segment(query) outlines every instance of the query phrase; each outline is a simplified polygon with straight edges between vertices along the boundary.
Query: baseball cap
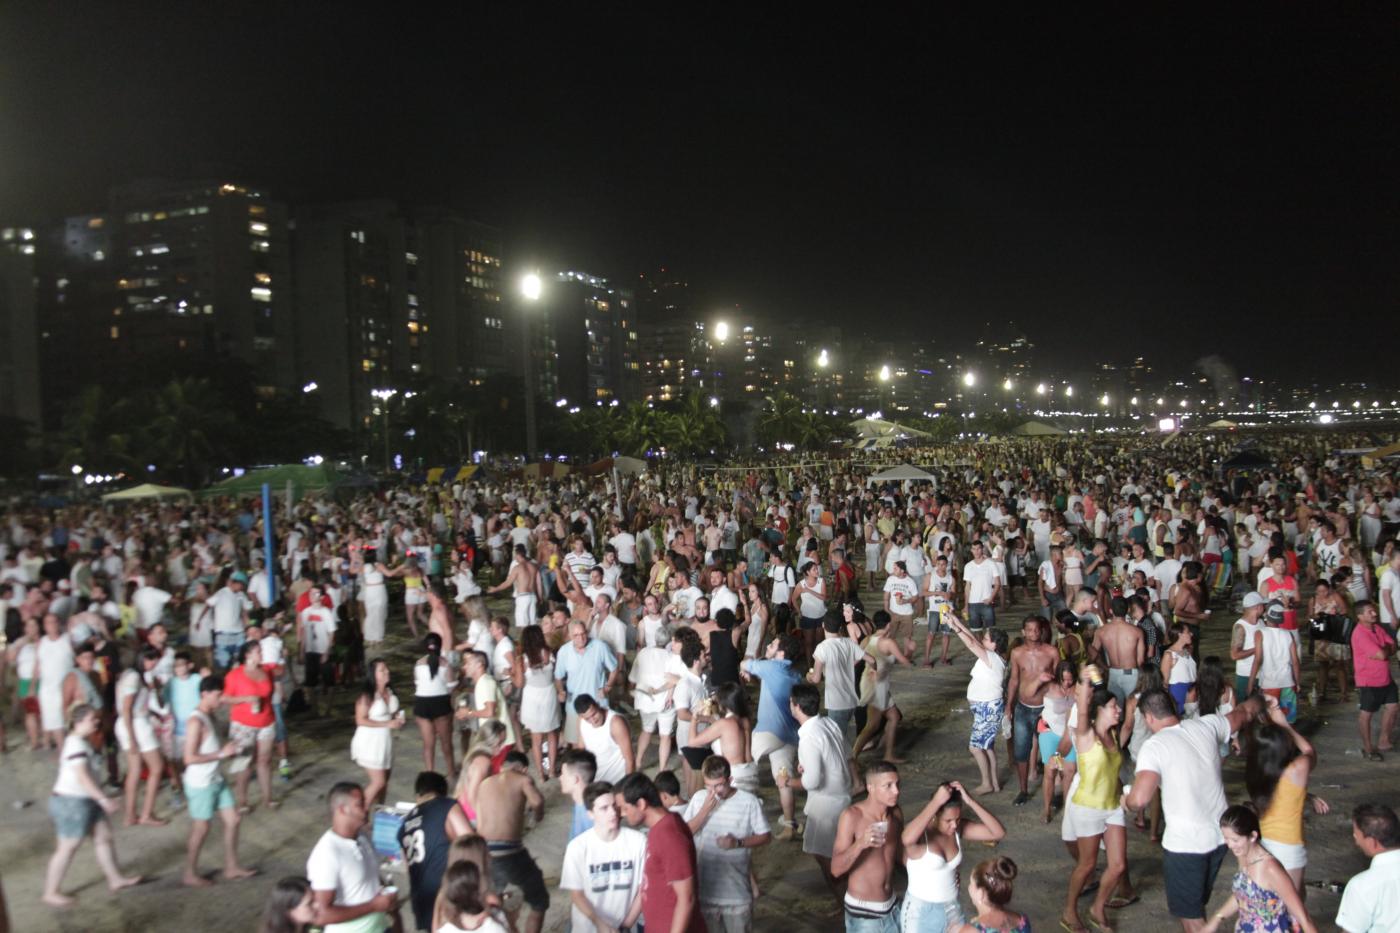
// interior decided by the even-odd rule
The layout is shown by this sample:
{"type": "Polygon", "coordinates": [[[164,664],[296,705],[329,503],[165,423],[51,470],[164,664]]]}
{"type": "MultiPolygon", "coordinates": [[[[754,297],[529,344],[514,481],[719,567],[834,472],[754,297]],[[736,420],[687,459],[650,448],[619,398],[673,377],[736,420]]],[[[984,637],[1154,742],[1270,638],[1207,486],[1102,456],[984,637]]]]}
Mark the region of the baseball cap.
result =
{"type": "Polygon", "coordinates": [[[241,571],[236,571],[230,577],[230,582],[248,583],[248,579],[247,575],[241,571]]]}
{"type": "Polygon", "coordinates": [[[1282,602],[1276,600],[1269,602],[1265,614],[1268,621],[1272,623],[1280,623],[1284,620],[1285,612],[1282,602]]]}
{"type": "Polygon", "coordinates": [[[1246,609],[1253,608],[1267,603],[1268,601],[1260,594],[1256,592],[1251,592],[1244,597],[1243,606],[1246,609]]]}

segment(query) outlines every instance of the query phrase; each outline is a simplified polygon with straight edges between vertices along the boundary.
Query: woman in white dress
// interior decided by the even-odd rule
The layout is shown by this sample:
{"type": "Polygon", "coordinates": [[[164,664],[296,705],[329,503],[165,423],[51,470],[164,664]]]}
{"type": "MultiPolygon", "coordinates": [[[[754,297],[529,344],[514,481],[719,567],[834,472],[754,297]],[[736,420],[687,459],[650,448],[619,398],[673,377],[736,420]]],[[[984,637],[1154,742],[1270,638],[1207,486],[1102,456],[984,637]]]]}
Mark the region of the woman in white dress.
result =
{"type": "Polygon", "coordinates": [[[558,777],[561,765],[559,760],[558,737],[561,720],[560,704],[554,678],[554,657],[547,646],[542,628],[538,625],[531,625],[523,629],[521,635],[521,651],[515,652],[512,680],[521,690],[520,725],[531,734],[530,755],[541,780],[548,780],[550,776],[558,777]]]}
{"type": "Polygon", "coordinates": [[[894,747],[901,714],[893,699],[890,678],[893,666],[896,662],[909,665],[910,661],[901,653],[895,640],[887,636],[890,615],[882,610],[875,613],[873,621],[876,628],[864,642],[865,669],[862,677],[860,698],[868,707],[866,726],[857,738],[853,747],[852,758],[857,758],[866,745],[871,743],[883,720],[885,725],[884,742],[884,759],[897,764],[903,760],[894,756],[894,747]]]}
{"type": "Polygon", "coordinates": [[[393,764],[393,733],[404,726],[405,718],[398,699],[390,687],[390,672],[387,662],[376,658],[370,664],[367,678],[356,701],[355,712],[356,730],[352,739],[350,755],[353,761],[367,772],[368,780],[364,791],[366,803],[371,806],[384,799],[393,764]]]}
{"type": "Polygon", "coordinates": [[[75,665],[73,646],[58,617],[50,613],[43,617],[43,634],[38,644],[37,663],[34,675],[38,682],[38,696],[42,728],[47,747],[57,749],[64,740],[65,717],[62,702],[62,690],[65,679],[75,665]]]}
{"type": "Polygon", "coordinates": [[[388,611],[387,578],[388,572],[384,565],[379,561],[375,552],[370,552],[366,557],[362,570],[361,583],[364,600],[364,619],[362,629],[366,650],[377,649],[384,641],[388,611]]]}

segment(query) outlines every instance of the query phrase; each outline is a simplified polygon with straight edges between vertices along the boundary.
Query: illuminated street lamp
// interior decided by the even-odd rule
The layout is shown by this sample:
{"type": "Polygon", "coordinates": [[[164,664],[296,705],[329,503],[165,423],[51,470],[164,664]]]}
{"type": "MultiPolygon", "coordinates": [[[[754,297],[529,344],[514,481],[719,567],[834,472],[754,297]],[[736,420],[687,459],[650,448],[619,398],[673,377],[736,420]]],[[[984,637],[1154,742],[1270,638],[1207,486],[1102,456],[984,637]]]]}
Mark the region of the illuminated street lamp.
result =
{"type": "Polygon", "coordinates": [[[1008,376],[1003,382],[1002,387],[1004,391],[1011,391],[1013,387],[1013,382],[1008,376]]]}
{"type": "Polygon", "coordinates": [[[816,361],[817,366],[824,369],[828,367],[830,363],[830,359],[828,351],[826,348],[822,348],[819,353],[816,361]]]}
{"type": "Polygon", "coordinates": [[[1100,397],[1100,402],[1101,406],[1107,407],[1110,402],[1110,396],[1106,393],[1100,397]]]}
{"type": "Polygon", "coordinates": [[[962,381],[965,386],[970,388],[976,385],[976,375],[970,371],[963,375],[962,381]]]}
{"type": "Polygon", "coordinates": [[[728,339],[730,329],[727,322],[721,320],[716,323],[714,327],[714,336],[717,341],[723,343],[728,339]]]}
{"type": "Polygon", "coordinates": [[[537,433],[535,407],[535,388],[533,382],[533,367],[532,354],[529,339],[529,327],[525,317],[526,305],[535,303],[542,297],[543,281],[537,273],[528,273],[521,278],[519,285],[520,296],[525,300],[521,303],[521,324],[522,352],[524,356],[526,451],[527,462],[535,457],[537,445],[537,433]]]}
{"type": "Polygon", "coordinates": [[[881,382],[888,382],[891,377],[891,370],[889,364],[883,364],[878,373],[878,377],[881,382]]]}
{"type": "Polygon", "coordinates": [[[1039,395],[1045,395],[1047,390],[1046,384],[1042,382],[1038,384],[1035,391],[1039,395]]]}
{"type": "Polygon", "coordinates": [[[379,408],[383,415],[384,453],[384,469],[387,474],[390,468],[389,417],[389,400],[399,393],[395,388],[377,388],[371,390],[371,396],[380,402],[379,408]]]}
{"type": "Polygon", "coordinates": [[[1067,385],[1065,388],[1065,396],[1068,398],[1073,396],[1073,391],[1074,391],[1072,386],[1067,385]]]}

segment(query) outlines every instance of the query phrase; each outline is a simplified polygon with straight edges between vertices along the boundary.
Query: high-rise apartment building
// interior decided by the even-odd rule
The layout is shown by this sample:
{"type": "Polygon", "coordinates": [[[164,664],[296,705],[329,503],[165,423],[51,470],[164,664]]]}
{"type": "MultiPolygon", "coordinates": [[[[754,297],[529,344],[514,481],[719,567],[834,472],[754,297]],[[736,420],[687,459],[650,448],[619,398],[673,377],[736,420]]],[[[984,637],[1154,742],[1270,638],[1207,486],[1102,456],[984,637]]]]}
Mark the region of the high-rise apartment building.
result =
{"type": "Polygon", "coordinates": [[[640,315],[641,393],[644,400],[665,401],[676,398],[688,391],[707,391],[714,370],[706,321],[699,312],[693,291],[683,278],[662,268],[656,276],[642,276],[639,291],[640,315]]]}
{"type": "Polygon", "coordinates": [[[524,306],[530,332],[531,365],[537,396],[541,400],[566,400],[571,405],[585,405],[637,399],[640,371],[638,356],[638,327],[635,301],[630,290],[614,287],[603,277],[573,270],[556,273],[545,283],[539,300],[524,306]]]}
{"type": "Polygon", "coordinates": [[[390,199],[310,206],[297,211],[294,245],[297,300],[297,368],[305,390],[314,391],[321,411],[331,421],[346,428],[363,427],[375,408],[374,390],[406,388],[436,379],[450,386],[476,381],[513,367],[499,285],[501,263],[498,231],[441,209],[408,209],[390,199]]]}
{"type": "Polygon", "coordinates": [[[29,228],[6,228],[0,231],[0,417],[18,419],[38,427],[41,416],[39,362],[35,299],[35,232],[29,228]]]}

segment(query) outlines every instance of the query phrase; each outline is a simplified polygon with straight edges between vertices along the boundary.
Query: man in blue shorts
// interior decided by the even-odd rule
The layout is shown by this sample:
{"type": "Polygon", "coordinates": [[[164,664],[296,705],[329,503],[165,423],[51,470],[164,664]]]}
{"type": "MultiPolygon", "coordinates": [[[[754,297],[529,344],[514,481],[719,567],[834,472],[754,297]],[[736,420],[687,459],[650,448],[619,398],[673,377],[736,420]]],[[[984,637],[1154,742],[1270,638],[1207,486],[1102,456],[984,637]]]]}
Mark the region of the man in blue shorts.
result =
{"type": "Polygon", "coordinates": [[[192,823],[188,842],[183,884],[194,887],[209,886],[213,882],[198,871],[198,856],[209,831],[213,814],[218,811],[224,827],[225,880],[236,880],[253,876],[257,871],[240,867],[237,855],[238,828],[240,820],[233,796],[219,769],[222,760],[238,753],[237,743],[220,741],[212,715],[222,706],[224,678],[213,675],[201,679],[199,703],[187,720],[184,744],[184,787],[192,823]]]}

